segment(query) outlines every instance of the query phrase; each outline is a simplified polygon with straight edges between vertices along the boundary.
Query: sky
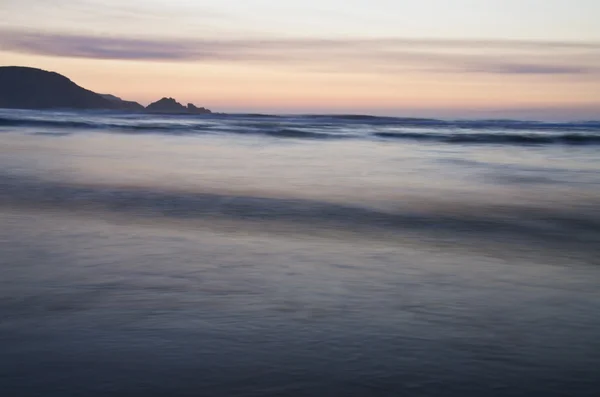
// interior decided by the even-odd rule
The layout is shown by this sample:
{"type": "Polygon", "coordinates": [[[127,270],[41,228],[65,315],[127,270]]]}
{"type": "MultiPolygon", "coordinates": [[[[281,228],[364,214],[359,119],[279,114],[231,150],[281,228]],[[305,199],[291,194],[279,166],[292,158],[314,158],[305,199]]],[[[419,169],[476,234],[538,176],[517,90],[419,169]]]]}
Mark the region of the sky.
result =
{"type": "Polygon", "coordinates": [[[203,0],[0,0],[0,65],[16,65],[36,67],[61,73],[86,88],[146,104],[167,96],[223,112],[307,113],[346,113],[454,117],[512,117],[543,119],[599,119],[600,111],[600,1],[594,0],[203,0]]]}

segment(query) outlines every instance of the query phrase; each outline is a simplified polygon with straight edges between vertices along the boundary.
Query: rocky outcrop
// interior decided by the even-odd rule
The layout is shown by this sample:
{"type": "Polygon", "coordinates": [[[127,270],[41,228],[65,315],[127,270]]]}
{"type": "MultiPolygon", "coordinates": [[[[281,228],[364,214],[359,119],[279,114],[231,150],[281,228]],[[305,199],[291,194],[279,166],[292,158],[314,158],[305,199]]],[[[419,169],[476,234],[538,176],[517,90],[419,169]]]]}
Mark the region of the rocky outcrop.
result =
{"type": "Polygon", "coordinates": [[[119,100],[115,101],[79,86],[66,77],[54,72],[45,71],[40,69],[25,67],[10,66],[8,67],[0,67],[0,108],[41,109],[102,109],[125,110],[143,110],[142,106],[134,102],[119,100]]]}
{"type": "Polygon", "coordinates": [[[199,108],[194,105],[190,103],[186,107],[184,106],[173,98],[167,97],[163,97],[163,98],[147,106],[145,110],[155,113],[183,114],[209,114],[213,112],[203,107],[199,108]]]}
{"type": "Polygon", "coordinates": [[[194,105],[195,104],[189,103],[188,102],[187,108],[188,112],[196,114],[208,114],[212,113],[209,109],[202,107],[199,108],[194,105]]]}
{"type": "Polygon", "coordinates": [[[157,101],[152,103],[146,107],[147,111],[158,113],[187,113],[187,108],[178,102],[173,98],[168,97],[164,97],[157,101]]]}

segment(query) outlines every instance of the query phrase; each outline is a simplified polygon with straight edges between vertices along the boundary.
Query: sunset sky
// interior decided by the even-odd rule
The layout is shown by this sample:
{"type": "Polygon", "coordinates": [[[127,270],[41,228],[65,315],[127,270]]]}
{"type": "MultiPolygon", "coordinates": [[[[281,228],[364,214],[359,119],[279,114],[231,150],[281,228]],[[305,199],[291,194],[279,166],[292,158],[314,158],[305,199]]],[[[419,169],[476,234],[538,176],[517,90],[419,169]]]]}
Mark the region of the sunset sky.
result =
{"type": "Polygon", "coordinates": [[[0,0],[0,64],[30,66],[55,71],[96,92],[109,93],[145,104],[167,95],[219,111],[294,113],[359,113],[453,117],[600,118],[600,0],[221,0],[217,1],[199,0],[0,0]]]}

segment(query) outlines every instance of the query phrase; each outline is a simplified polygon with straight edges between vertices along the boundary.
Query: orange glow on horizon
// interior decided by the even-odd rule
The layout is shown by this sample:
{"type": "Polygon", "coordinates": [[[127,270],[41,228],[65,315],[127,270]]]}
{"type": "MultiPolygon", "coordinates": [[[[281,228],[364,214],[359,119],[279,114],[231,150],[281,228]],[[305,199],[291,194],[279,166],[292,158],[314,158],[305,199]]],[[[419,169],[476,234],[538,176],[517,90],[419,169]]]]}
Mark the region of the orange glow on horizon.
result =
{"type": "Polygon", "coordinates": [[[553,76],[487,75],[437,73],[413,71],[397,75],[384,74],[380,75],[345,71],[315,71],[289,66],[250,64],[243,65],[212,62],[198,64],[182,63],[94,60],[78,58],[58,58],[8,53],[3,59],[6,64],[30,66],[58,72],[70,78],[79,85],[99,93],[110,93],[128,100],[135,100],[145,105],[168,95],[183,103],[191,102],[220,112],[232,109],[262,110],[280,112],[322,109],[326,112],[349,110],[369,112],[385,109],[389,111],[408,109],[448,109],[452,110],[533,107],[589,107],[600,102],[600,84],[596,82],[557,79],[553,76]]]}

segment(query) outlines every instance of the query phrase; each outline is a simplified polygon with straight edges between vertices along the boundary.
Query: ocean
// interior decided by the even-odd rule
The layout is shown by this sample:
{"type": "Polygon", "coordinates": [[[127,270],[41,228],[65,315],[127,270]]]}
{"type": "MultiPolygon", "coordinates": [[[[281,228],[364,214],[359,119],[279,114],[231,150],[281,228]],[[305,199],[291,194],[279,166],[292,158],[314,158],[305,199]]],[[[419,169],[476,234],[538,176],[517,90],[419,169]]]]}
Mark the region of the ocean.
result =
{"type": "Polygon", "coordinates": [[[339,115],[274,116],[255,114],[196,116],[122,113],[0,110],[0,395],[9,397],[48,396],[461,396],[600,396],[600,121],[552,123],[511,120],[447,120],[339,115]]]}

